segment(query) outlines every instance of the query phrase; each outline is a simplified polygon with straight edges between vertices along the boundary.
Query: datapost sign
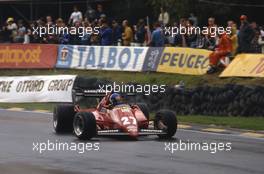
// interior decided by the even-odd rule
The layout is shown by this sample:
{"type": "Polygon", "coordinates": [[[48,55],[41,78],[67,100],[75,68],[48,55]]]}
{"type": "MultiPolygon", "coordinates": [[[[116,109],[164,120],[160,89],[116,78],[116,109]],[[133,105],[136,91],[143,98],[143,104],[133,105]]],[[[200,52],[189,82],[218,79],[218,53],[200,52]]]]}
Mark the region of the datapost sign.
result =
{"type": "Polygon", "coordinates": [[[57,63],[56,67],[59,68],[85,69],[105,70],[124,71],[141,71],[143,66],[144,61],[148,48],[144,47],[128,47],[106,46],[74,46],[60,45],[59,48],[57,63]]]}
{"type": "Polygon", "coordinates": [[[233,61],[231,63],[223,72],[220,76],[221,77],[264,77],[264,54],[239,54],[241,55],[237,55],[233,61]]]}
{"type": "Polygon", "coordinates": [[[74,82],[76,76],[72,75],[57,75],[55,76],[27,76],[5,77],[0,77],[0,102],[11,103],[17,103],[38,102],[72,102],[72,90],[74,82]]]}
{"type": "Polygon", "coordinates": [[[12,69],[19,68],[17,69],[40,68],[54,68],[56,63],[57,55],[57,49],[58,49],[56,45],[38,44],[1,44],[0,47],[0,68],[8,68],[12,69]]]}
{"type": "Polygon", "coordinates": [[[159,64],[157,70],[158,72],[175,73],[184,74],[197,75],[201,75],[205,74],[208,69],[209,62],[209,58],[208,57],[211,52],[211,51],[200,49],[185,48],[171,47],[166,47],[163,52],[161,56],[159,64]]]}

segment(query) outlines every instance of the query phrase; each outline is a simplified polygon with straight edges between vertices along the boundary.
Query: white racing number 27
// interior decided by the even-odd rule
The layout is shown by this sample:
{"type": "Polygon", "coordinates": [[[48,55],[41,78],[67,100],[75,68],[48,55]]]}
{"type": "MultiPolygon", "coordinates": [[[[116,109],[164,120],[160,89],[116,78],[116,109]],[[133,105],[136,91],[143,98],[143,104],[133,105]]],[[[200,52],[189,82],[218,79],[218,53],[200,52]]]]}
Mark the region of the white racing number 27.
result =
{"type": "Polygon", "coordinates": [[[131,116],[127,117],[122,117],[121,120],[124,126],[125,125],[130,125],[131,124],[136,125],[137,121],[136,123],[136,118],[135,118],[131,116]]]}

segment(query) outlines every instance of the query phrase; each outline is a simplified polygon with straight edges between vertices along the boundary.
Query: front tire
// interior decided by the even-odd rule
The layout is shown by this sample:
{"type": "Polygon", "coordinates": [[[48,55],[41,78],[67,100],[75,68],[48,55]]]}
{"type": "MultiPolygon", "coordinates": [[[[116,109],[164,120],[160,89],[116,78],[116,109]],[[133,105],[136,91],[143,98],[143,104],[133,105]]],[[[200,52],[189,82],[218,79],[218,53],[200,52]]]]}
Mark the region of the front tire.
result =
{"type": "Polygon", "coordinates": [[[166,139],[172,138],[175,134],[177,130],[177,120],[176,116],[173,111],[167,110],[162,110],[158,112],[157,113],[155,117],[154,124],[154,128],[157,129],[162,130],[167,133],[159,136],[158,134],[159,138],[166,139]]]}
{"type": "Polygon", "coordinates": [[[69,133],[73,131],[73,126],[72,126],[74,115],[75,115],[74,106],[70,104],[61,104],[56,106],[53,111],[53,127],[55,132],[58,133],[69,133]]]}
{"type": "Polygon", "coordinates": [[[95,117],[92,113],[88,113],[82,112],[84,113],[78,113],[75,115],[73,123],[74,133],[79,139],[84,140],[88,140],[96,136],[97,132],[96,125],[96,121],[95,117]]]}

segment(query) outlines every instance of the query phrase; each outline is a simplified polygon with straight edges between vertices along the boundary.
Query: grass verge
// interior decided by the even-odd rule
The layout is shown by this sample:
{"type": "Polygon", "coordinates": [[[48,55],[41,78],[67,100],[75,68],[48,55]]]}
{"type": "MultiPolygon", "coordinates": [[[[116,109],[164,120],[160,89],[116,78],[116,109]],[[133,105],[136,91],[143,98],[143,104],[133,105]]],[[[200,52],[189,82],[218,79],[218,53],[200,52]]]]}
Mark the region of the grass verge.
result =
{"type": "Polygon", "coordinates": [[[233,117],[223,116],[219,117],[215,116],[178,116],[178,118],[179,122],[184,123],[193,123],[207,125],[211,125],[222,126],[232,128],[244,129],[253,130],[264,130],[264,118],[258,117],[233,117]]]}
{"type": "Polygon", "coordinates": [[[45,110],[52,111],[54,106],[57,104],[51,103],[44,103],[46,104],[42,103],[0,103],[0,108],[6,109],[11,108],[24,108],[26,110],[31,110],[29,111],[38,110],[45,110]]]}

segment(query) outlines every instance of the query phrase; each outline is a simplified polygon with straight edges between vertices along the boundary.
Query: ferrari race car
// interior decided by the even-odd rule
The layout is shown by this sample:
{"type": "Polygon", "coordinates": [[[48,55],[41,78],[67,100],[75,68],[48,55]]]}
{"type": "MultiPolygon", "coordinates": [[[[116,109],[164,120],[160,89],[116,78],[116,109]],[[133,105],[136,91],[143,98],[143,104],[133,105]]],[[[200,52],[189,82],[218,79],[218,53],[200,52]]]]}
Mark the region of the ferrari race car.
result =
{"type": "MultiPolygon", "coordinates": [[[[170,138],[174,136],[177,129],[177,119],[174,113],[168,110],[162,110],[156,113],[154,120],[152,122],[155,126],[150,126],[149,112],[146,104],[139,103],[137,104],[129,103],[126,98],[133,94],[127,94],[109,93],[107,94],[96,91],[82,90],[74,91],[74,100],[73,104],[62,104],[58,105],[54,108],[53,119],[53,126],[56,133],[69,133],[73,132],[80,140],[88,140],[97,136],[120,136],[124,135],[132,138],[136,138],[139,136],[156,135],[160,138],[170,138]],[[83,107],[78,102],[82,98],[98,98],[95,107],[83,107]]],[[[90,100],[83,103],[91,104],[90,100]]]]}

